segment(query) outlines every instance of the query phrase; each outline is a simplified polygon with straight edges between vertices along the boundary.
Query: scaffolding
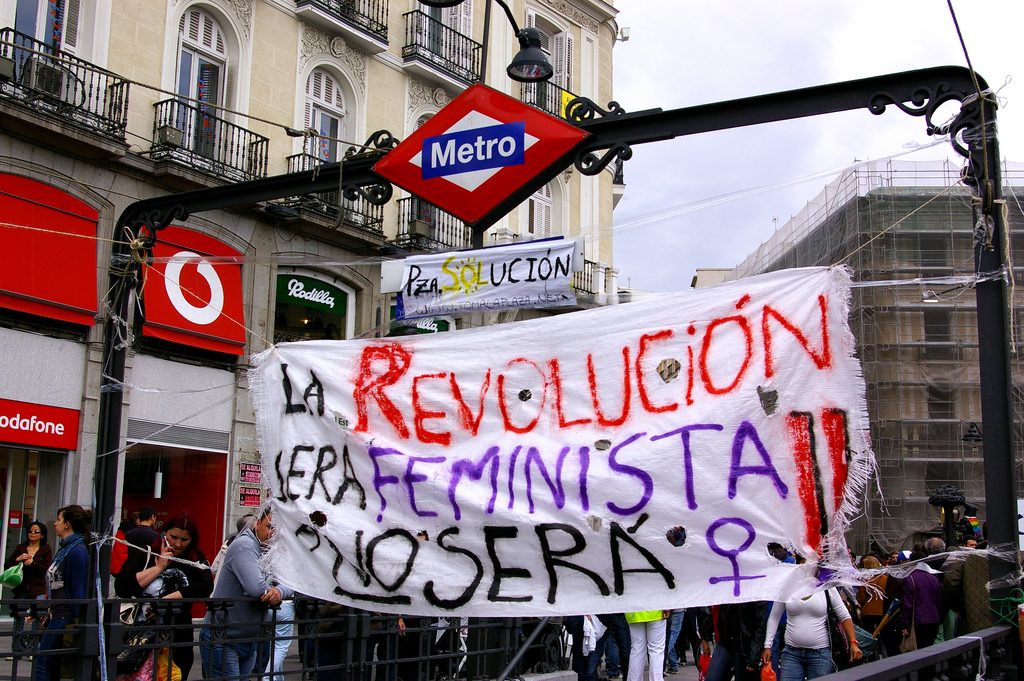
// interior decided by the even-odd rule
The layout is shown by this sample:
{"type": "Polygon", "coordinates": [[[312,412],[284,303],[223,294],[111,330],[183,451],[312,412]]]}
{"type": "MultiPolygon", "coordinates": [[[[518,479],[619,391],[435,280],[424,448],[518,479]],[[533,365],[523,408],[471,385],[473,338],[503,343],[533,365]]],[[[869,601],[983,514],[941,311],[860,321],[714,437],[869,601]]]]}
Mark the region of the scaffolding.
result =
{"type": "MultiPolygon", "coordinates": [[[[785,268],[848,263],[857,282],[879,282],[853,289],[850,321],[866,383],[872,442],[880,470],[878,484],[867,486],[863,517],[854,524],[848,539],[854,551],[902,549],[939,528],[939,510],[927,501],[938,487],[952,484],[962,489],[967,502],[979,507],[978,517],[984,521],[984,474],[980,433],[981,415],[977,324],[973,289],[968,285],[902,284],[889,282],[946,277],[969,277],[974,274],[973,248],[974,216],[971,191],[960,183],[961,169],[949,162],[891,162],[859,164],[847,170],[731,272],[729,280],[785,268]]],[[[1020,468],[1024,455],[1021,421],[1024,416],[1024,380],[1022,372],[1024,293],[1011,286],[1012,315],[1011,368],[1013,379],[1014,444],[1019,498],[1024,498],[1020,468]]],[[[1024,164],[1003,164],[1003,177],[1009,210],[1009,257],[1016,280],[1024,283],[1024,270],[1014,256],[1024,248],[1024,164]]]]}

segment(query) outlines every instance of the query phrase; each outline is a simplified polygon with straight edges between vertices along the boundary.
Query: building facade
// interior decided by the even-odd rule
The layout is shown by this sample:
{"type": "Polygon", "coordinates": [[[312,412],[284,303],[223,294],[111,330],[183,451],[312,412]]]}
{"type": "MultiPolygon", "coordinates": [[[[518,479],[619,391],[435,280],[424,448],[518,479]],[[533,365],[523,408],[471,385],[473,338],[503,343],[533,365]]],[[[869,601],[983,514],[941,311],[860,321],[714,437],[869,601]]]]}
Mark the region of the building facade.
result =
{"type": "MultiPolygon", "coordinates": [[[[868,484],[864,516],[855,523],[848,540],[858,554],[876,547],[888,550],[903,549],[940,527],[940,509],[929,504],[929,497],[944,485],[958,486],[983,522],[985,511],[977,321],[974,292],[968,280],[974,274],[973,243],[975,223],[971,191],[960,183],[960,167],[945,163],[891,162],[856,166],[845,172],[728,275],[729,280],[784,268],[844,264],[851,266],[854,282],[850,319],[865,380],[873,446],[878,466],[878,484],[868,484]]],[[[1020,468],[1024,459],[1021,418],[1024,405],[1021,376],[1023,294],[1010,286],[1014,335],[1010,340],[1018,498],[1024,498],[1020,468]]],[[[1024,220],[1020,198],[1024,198],[1024,165],[1004,163],[1004,183],[1009,211],[1008,251],[1012,262],[1024,246],[1024,220]]],[[[1012,272],[1018,280],[1023,271],[1016,261],[1012,272]]]]}
{"type": "MultiPolygon", "coordinates": [[[[387,336],[393,300],[381,290],[380,262],[394,253],[470,247],[471,230],[452,216],[400,190],[386,207],[326,192],[182,217],[162,232],[134,292],[130,318],[117,321],[128,353],[121,443],[119,451],[95,452],[99,390],[105,373],[101,331],[109,315],[108,274],[117,219],[133,201],[303,170],[338,160],[380,129],[403,139],[471,84],[481,81],[558,117],[571,95],[611,101],[611,54],[617,30],[612,3],[601,0],[516,0],[508,4],[520,25],[537,27],[556,72],[550,83],[522,85],[509,80],[504,69],[519,47],[500,8],[475,0],[441,11],[411,0],[183,0],[114,2],[110,0],[0,0],[0,242],[11,264],[0,276],[0,347],[4,357],[0,396],[0,489],[5,519],[0,541],[7,550],[19,541],[23,524],[34,517],[50,523],[63,503],[92,504],[97,457],[118,456],[118,508],[125,512],[152,505],[162,514],[189,510],[201,524],[201,547],[211,555],[234,520],[259,502],[262,492],[255,428],[246,385],[247,356],[282,340],[387,336]]],[[[610,225],[617,187],[612,169],[591,178],[569,169],[488,230],[486,244],[562,235],[583,238],[587,268],[574,279],[581,306],[615,301],[610,225]]],[[[436,320],[431,330],[497,322],[496,315],[436,320]]]]}

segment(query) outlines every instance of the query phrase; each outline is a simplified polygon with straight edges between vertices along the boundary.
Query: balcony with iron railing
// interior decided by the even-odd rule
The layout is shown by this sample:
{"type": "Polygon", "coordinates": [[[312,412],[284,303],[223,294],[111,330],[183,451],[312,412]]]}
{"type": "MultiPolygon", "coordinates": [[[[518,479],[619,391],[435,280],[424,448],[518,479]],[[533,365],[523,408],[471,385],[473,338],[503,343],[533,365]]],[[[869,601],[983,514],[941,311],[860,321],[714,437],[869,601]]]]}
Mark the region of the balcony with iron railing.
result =
{"type": "MultiPolygon", "coordinates": [[[[383,206],[375,205],[361,198],[357,200],[344,199],[340,202],[341,214],[341,224],[378,235],[383,234],[383,206]]],[[[300,197],[294,197],[285,202],[288,206],[312,211],[335,220],[339,214],[339,191],[328,192],[313,192],[300,197]]],[[[288,169],[289,173],[311,170],[323,164],[323,160],[310,154],[304,153],[287,157],[288,169]]]]}
{"type": "Polygon", "coordinates": [[[540,109],[557,117],[565,118],[565,107],[576,95],[556,84],[549,82],[520,83],[520,98],[523,102],[540,109]]]}
{"type": "Polygon", "coordinates": [[[398,200],[399,216],[398,232],[392,243],[400,247],[417,250],[460,249],[469,248],[472,244],[472,229],[456,217],[417,197],[409,197],[398,200]]]}
{"type": "Polygon", "coordinates": [[[573,273],[572,284],[573,289],[578,293],[594,295],[598,294],[596,280],[596,270],[598,263],[585,259],[583,269],[573,273]]]}
{"type": "Polygon", "coordinates": [[[465,86],[480,80],[482,45],[465,35],[423,12],[416,10],[404,14],[406,21],[406,38],[402,54],[406,69],[429,80],[451,85],[465,86]]]}
{"type": "Polygon", "coordinates": [[[151,156],[155,160],[169,160],[186,165],[201,172],[229,181],[244,181],[267,176],[269,139],[217,116],[216,109],[194,105],[176,98],[155,103],[154,136],[151,156]]]}
{"type": "Polygon", "coordinates": [[[358,46],[365,51],[374,54],[386,51],[388,43],[388,0],[296,0],[296,16],[303,20],[320,26],[334,33],[340,33],[345,40],[358,46]]]}
{"type": "Polygon", "coordinates": [[[0,32],[0,99],[20,103],[38,113],[51,115],[72,126],[90,131],[120,142],[124,141],[127,121],[129,84],[124,78],[9,28],[2,28],[0,32]]]}

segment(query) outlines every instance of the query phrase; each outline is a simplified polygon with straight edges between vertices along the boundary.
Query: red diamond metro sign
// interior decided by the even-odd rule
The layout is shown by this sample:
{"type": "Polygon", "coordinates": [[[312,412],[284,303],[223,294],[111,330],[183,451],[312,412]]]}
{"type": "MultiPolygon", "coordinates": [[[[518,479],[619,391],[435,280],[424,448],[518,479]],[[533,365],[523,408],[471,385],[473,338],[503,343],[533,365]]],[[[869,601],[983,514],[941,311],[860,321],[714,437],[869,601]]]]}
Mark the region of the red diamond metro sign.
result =
{"type": "Polygon", "coordinates": [[[373,170],[386,179],[471,225],[477,224],[501,204],[577,146],[589,134],[574,126],[484,85],[476,84],[466,90],[376,164],[373,170]]]}

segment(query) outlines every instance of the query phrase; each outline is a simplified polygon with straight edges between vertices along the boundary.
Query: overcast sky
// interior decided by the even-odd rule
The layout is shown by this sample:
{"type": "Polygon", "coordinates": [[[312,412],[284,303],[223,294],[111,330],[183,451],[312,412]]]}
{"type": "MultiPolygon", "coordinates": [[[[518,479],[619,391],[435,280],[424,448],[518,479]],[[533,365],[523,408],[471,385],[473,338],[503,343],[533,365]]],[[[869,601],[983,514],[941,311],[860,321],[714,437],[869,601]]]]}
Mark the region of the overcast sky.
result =
{"type": "MultiPolygon", "coordinates": [[[[926,135],[924,121],[891,107],[880,117],[863,110],[717,132],[634,146],[634,157],[625,166],[626,193],[615,211],[615,260],[620,286],[652,291],[687,289],[697,267],[733,267],[797,212],[845,167],[856,161],[886,157],[935,141],[926,135]],[[805,180],[765,191],[760,189],[801,178],[805,180]]],[[[670,109],[935,66],[966,64],[946,0],[860,0],[842,3],[831,0],[616,0],[619,27],[630,27],[630,40],[617,43],[614,54],[615,98],[628,112],[657,107],[670,109]]],[[[954,0],[954,7],[974,68],[1000,96],[999,125],[1002,158],[1024,162],[1024,0],[954,0]]],[[[959,159],[945,144],[913,152],[909,160],[959,159]]]]}

